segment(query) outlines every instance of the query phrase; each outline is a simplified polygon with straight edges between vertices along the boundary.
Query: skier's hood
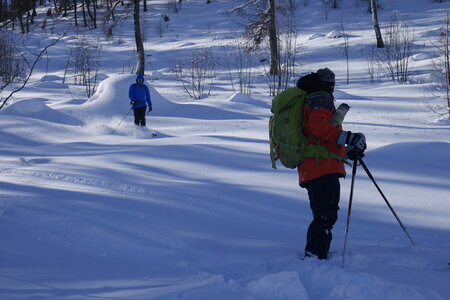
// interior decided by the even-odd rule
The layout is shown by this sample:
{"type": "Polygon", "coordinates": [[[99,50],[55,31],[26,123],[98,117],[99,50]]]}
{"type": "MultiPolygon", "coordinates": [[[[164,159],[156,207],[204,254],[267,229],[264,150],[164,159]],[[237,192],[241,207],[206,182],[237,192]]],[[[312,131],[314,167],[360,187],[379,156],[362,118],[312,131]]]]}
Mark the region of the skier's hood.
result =
{"type": "Polygon", "coordinates": [[[136,78],[136,82],[139,83],[139,79],[140,80],[144,81],[144,75],[142,74],[138,74],[136,78]]]}

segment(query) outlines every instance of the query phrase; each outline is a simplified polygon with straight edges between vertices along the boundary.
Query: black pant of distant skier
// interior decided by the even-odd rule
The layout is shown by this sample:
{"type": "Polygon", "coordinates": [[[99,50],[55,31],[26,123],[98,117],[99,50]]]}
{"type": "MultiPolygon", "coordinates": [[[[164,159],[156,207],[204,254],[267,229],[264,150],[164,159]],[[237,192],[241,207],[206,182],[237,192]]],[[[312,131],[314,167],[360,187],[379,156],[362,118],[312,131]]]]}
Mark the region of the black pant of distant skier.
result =
{"type": "Polygon", "coordinates": [[[145,119],[146,111],[146,107],[144,106],[145,107],[133,108],[135,121],[134,120],[135,125],[141,126],[144,127],[146,126],[146,117],[145,119]]]}
{"type": "Polygon", "coordinates": [[[339,174],[328,174],[304,183],[304,187],[307,189],[310,201],[310,205],[313,215],[313,220],[309,226],[307,233],[307,243],[305,249],[306,256],[313,254],[317,255],[319,259],[326,259],[330,246],[332,238],[331,230],[336,222],[337,220],[337,212],[339,208],[340,186],[339,177],[343,177],[339,174]]]}

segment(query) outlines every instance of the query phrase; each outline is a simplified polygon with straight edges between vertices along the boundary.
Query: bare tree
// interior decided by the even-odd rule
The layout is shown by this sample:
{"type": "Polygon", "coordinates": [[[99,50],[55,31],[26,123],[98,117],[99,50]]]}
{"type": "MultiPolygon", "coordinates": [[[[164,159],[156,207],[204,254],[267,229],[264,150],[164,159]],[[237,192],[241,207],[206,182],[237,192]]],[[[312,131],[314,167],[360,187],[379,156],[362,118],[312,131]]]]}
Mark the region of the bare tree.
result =
{"type": "Polygon", "coordinates": [[[275,0],[268,0],[268,7],[269,5],[268,12],[268,29],[270,49],[270,75],[276,75],[280,73],[279,62],[280,64],[280,53],[278,45],[278,37],[276,19],[276,9],[275,0]]]}
{"type": "Polygon", "coordinates": [[[439,57],[433,60],[433,82],[430,89],[431,93],[443,98],[444,101],[440,104],[432,105],[428,103],[427,106],[430,110],[439,115],[447,115],[450,119],[450,44],[450,40],[449,36],[450,32],[450,11],[447,10],[439,42],[436,46],[439,57]]]}
{"type": "Polygon", "coordinates": [[[280,73],[279,64],[280,54],[278,46],[278,32],[276,18],[276,0],[246,0],[243,4],[231,10],[231,12],[238,12],[250,22],[246,26],[247,34],[250,38],[250,42],[248,46],[248,50],[252,50],[260,45],[267,38],[269,39],[270,59],[270,74],[275,75],[280,73]],[[251,12],[248,11],[250,7],[251,12]]]}
{"type": "Polygon", "coordinates": [[[384,44],[380,28],[378,20],[378,5],[377,0],[370,0],[372,19],[377,42],[377,48],[383,48],[384,46],[384,44]]]}
{"type": "Polygon", "coordinates": [[[360,50],[362,54],[365,57],[367,66],[367,71],[369,75],[371,84],[372,83],[374,83],[376,78],[379,60],[377,58],[377,51],[378,49],[373,45],[369,45],[360,50]]]}
{"type": "Polygon", "coordinates": [[[87,97],[91,97],[95,91],[98,83],[98,72],[101,62],[101,46],[97,40],[97,43],[88,40],[84,37],[78,37],[76,42],[70,53],[68,61],[68,66],[70,66],[74,77],[74,83],[85,87],[87,97]]]}
{"type": "Polygon", "coordinates": [[[414,46],[414,35],[410,27],[406,21],[400,23],[397,19],[395,13],[391,18],[389,25],[386,31],[386,40],[385,47],[381,49],[377,52],[377,57],[387,76],[393,81],[403,83],[407,82],[410,74],[410,66],[411,56],[415,54],[416,50],[414,46]]]}
{"type": "Polygon", "coordinates": [[[346,33],[344,23],[341,17],[341,29],[344,41],[343,44],[343,49],[344,55],[346,58],[346,83],[349,84],[349,37],[346,33]]]}
{"type": "Polygon", "coordinates": [[[137,61],[136,74],[144,74],[145,72],[145,53],[141,29],[140,20],[139,6],[140,0],[133,0],[134,6],[134,27],[137,56],[137,61]]]}
{"type": "Polygon", "coordinates": [[[332,0],[331,7],[334,9],[340,8],[339,7],[340,0],[332,0]]]}
{"type": "MultiPolygon", "coordinates": [[[[50,44],[43,48],[39,54],[36,57],[34,61],[31,65],[28,64],[30,68],[26,77],[21,86],[10,93],[3,101],[0,107],[0,111],[1,110],[10,98],[16,93],[20,91],[25,87],[29,80],[32,75],[33,72],[36,65],[40,60],[45,53],[47,53],[47,50],[51,47],[57,44],[59,41],[63,36],[62,36],[57,39],[53,40],[50,44]]],[[[2,89],[0,89],[1,93],[2,89]]]]}
{"type": "Polygon", "coordinates": [[[0,92],[5,87],[19,78],[23,72],[24,68],[21,54],[19,50],[15,45],[12,35],[8,31],[4,30],[0,30],[0,92]]]}
{"type": "Polygon", "coordinates": [[[181,86],[186,94],[195,99],[200,99],[210,93],[215,80],[216,64],[213,54],[210,49],[196,50],[188,57],[184,59],[178,59],[174,68],[175,75],[178,82],[181,86]]]}
{"type": "Polygon", "coordinates": [[[277,74],[272,74],[270,71],[266,73],[268,81],[267,80],[270,95],[274,96],[289,87],[292,81],[295,77],[297,66],[297,57],[299,53],[299,48],[297,44],[297,34],[295,14],[296,7],[297,7],[294,0],[285,1],[285,5],[279,7],[281,17],[278,26],[279,31],[277,39],[278,45],[278,51],[279,51],[277,67],[279,71],[277,74]]]}
{"type": "Polygon", "coordinates": [[[234,91],[244,94],[251,95],[251,85],[253,80],[252,67],[253,69],[254,60],[253,53],[246,51],[245,42],[241,39],[235,39],[235,41],[227,46],[231,49],[226,51],[225,57],[229,72],[230,82],[232,87],[234,91]]]}
{"type": "Polygon", "coordinates": [[[178,14],[182,7],[182,1],[178,0],[168,0],[168,9],[173,11],[178,14]]]}

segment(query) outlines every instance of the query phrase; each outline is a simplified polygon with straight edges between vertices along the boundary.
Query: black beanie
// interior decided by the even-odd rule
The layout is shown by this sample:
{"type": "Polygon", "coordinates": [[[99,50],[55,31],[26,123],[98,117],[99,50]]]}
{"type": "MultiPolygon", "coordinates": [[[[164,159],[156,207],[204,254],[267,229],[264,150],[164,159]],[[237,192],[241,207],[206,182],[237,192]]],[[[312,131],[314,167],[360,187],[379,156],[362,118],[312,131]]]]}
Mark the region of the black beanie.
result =
{"type": "Polygon", "coordinates": [[[331,70],[327,68],[322,68],[324,69],[320,69],[315,73],[317,74],[319,79],[324,82],[330,82],[334,83],[335,81],[335,74],[331,70]]]}

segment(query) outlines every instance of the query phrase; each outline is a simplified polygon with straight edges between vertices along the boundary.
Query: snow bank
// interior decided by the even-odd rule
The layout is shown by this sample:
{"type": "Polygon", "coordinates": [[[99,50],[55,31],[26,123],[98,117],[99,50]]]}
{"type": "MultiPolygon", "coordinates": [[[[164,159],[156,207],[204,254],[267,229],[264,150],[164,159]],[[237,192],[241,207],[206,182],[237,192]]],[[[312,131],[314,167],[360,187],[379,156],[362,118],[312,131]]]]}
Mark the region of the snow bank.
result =
{"type": "Polygon", "coordinates": [[[239,93],[236,93],[226,100],[229,102],[236,103],[246,104],[259,107],[266,108],[270,109],[270,107],[266,102],[259,100],[256,99],[248,95],[243,94],[239,93]]]}
{"type": "Polygon", "coordinates": [[[332,39],[343,37],[343,34],[340,32],[336,30],[334,30],[332,31],[326,35],[327,38],[332,39]]]}
{"type": "Polygon", "coordinates": [[[391,169],[395,171],[406,171],[421,176],[429,176],[447,178],[450,176],[450,143],[444,142],[406,142],[400,143],[392,144],[370,151],[370,155],[367,156],[367,160],[379,168],[391,169]]]}
{"type": "Polygon", "coordinates": [[[50,122],[67,125],[82,126],[84,123],[78,119],[74,117],[59,111],[54,110],[49,107],[43,103],[47,99],[38,99],[25,100],[17,102],[9,106],[1,112],[3,113],[14,116],[26,117],[31,118],[44,120],[50,122]]]}
{"type": "Polygon", "coordinates": [[[363,285],[346,284],[338,286],[334,289],[330,295],[329,299],[340,300],[356,299],[363,300],[383,299],[388,300],[409,299],[420,300],[441,300],[442,298],[436,293],[432,291],[418,289],[412,286],[394,284],[386,282],[382,284],[378,284],[373,282],[368,282],[363,285]],[[354,295],[360,295],[356,298],[354,295]]]}
{"type": "Polygon", "coordinates": [[[299,300],[297,299],[307,300],[308,298],[305,288],[299,278],[297,272],[284,271],[279,273],[267,275],[256,281],[250,283],[248,286],[252,296],[248,299],[255,300],[299,300]]]}
{"type": "MultiPolygon", "coordinates": [[[[112,117],[123,117],[130,109],[129,99],[128,94],[130,85],[135,82],[135,75],[117,75],[106,79],[100,83],[96,92],[87,102],[71,109],[76,115],[87,120],[102,118],[110,119],[112,117]]],[[[146,83],[149,88],[153,109],[149,116],[166,117],[173,117],[192,118],[212,120],[231,119],[248,116],[245,114],[225,111],[214,107],[194,103],[183,104],[175,103],[162,96],[154,87],[146,83]]]]}

